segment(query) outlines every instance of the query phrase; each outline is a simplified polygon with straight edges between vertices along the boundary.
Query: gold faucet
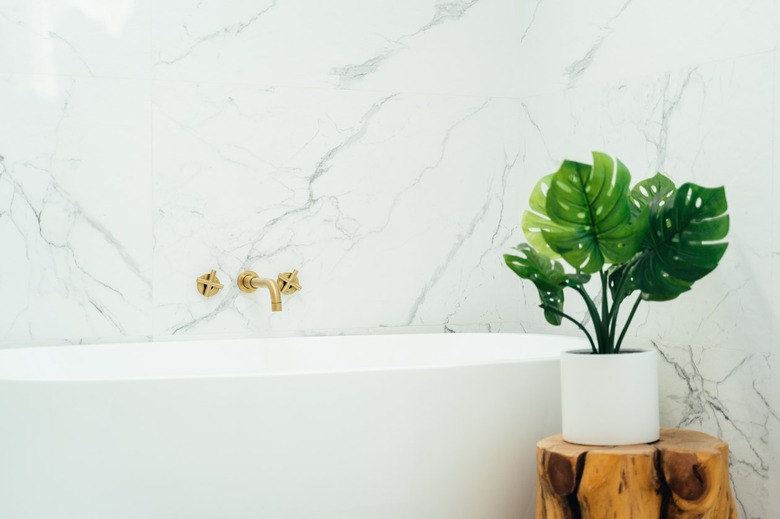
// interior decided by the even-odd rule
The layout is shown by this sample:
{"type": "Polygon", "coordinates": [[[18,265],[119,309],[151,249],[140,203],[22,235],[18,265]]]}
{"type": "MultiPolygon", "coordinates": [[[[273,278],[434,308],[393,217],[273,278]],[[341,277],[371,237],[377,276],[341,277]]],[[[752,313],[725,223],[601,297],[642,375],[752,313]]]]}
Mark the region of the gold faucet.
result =
{"type": "Polygon", "coordinates": [[[237,281],[238,286],[241,291],[249,293],[253,292],[259,288],[264,287],[268,289],[271,297],[271,308],[272,312],[282,311],[281,293],[291,294],[301,289],[297,276],[298,271],[296,269],[291,273],[283,273],[279,275],[276,281],[266,278],[262,278],[253,271],[245,271],[240,274],[237,281]]]}

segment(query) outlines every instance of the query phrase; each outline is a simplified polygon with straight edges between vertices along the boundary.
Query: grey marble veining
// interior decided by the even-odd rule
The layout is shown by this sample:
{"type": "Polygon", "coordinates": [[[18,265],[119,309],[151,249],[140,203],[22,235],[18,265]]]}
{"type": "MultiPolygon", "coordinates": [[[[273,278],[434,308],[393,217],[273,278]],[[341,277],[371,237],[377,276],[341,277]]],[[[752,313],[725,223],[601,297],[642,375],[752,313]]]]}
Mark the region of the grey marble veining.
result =
{"type": "MultiPolygon", "coordinates": [[[[134,179],[140,161],[132,160],[114,170],[117,176],[114,180],[96,179],[102,172],[94,167],[111,161],[119,143],[110,140],[144,130],[135,120],[116,126],[111,113],[98,114],[83,111],[90,104],[97,108],[107,101],[90,86],[81,81],[70,81],[49,111],[32,108],[24,121],[5,129],[0,136],[3,157],[0,161],[0,189],[3,201],[3,240],[10,245],[2,260],[2,268],[9,276],[5,286],[19,297],[6,298],[1,322],[7,344],[22,342],[71,341],[115,335],[119,337],[139,337],[149,334],[151,291],[151,242],[137,233],[152,230],[135,227],[144,219],[128,220],[133,209],[144,208],[144,200],[150,200],[149,184],[134,179]],[[126,194],[139,197],[132,203],[119,203],[99,193],[84,194],[93,179],[96,185],[129,183],[131,187],[126,194]],[[104,146],[106,155],[83,158],[79,150],[84,144],[104,146]],[[31,145],[25,139],[32,132],[42,139],[31,145]]],[[[10,79],[1,83],[7,110],[32,107],[36,97],[17,89],[10,79]]],[[[149,97],[129,94],[126,100],[133,109],[149,97]]]]}
{"type": "Polygon", "coordinates": [[[657,73],[772,50],[776,47],[776,11],[773,0],[727,2],[723,1],[711,2],[697,1],[681,4],[672,0],[600,0],[597,4],[571,2],[564,0],[546,0],[542,2],[526,2],[523,9],[526,19],[534,20],[532,26],[525,30],[520,56],[526,74],[522,87],[522,96],[542,94],[551,91],[615,81],[651,73],[657,73]]]}
{"type": "MultiPolygon", "coordinates": [[[[156,67],[172,65],[192,55],[199,46],[209,42],[227,38],[234,38],[240,35],[244,31],[258,21],[260,18],[277,5],[277,0],[271,0],[268,4],[256,12],[251,14],[246,18],[218,28],[206,34],[195,36],[185,49],[173,56],[169,57],[162,57],[153,64],[156,67]]],[[[191,35],[190,30],[185,22],[182,26],[187,35],[191,35]]]]}
{"type": "Polygon", "coordinates": [[[567,86],[570,88],[576,86],[582,76],[586,74],[596,58],[597,54],[607,38],[616,31],[612,25],[631,4],[634,0],[626,0],[616,13],[608,19],[604,25],[599,28],[599,33],[595,40],[582,57],[579,58],[568,65],[565,69],[565,74],[567,77],[567,86]]]}
{"type": "Polygon", "coordinates": [[[771,517],[774,510],[771,471],[777,452],[775,439],[779,426],[776,398],[768,396],[772,391],[772,378],[776,369],[772,361],[774,355],[767,353],[746,354],[739,350],[713,351],[707,348],[669,347],[654,342],[662,360],[662,380],[666,389],[665,418],[670,425],[707,431],[730,441],[731,477],[742,517],[771,517]]]}
{"type": "MultiPolygon", "coordinates": [[[[297,90],[203,85],[188,89],[170,85],[171,91],[158,97],[159,172],[158,185],[162,191],[156,229],[156,246],[170,258],[181,254],[182,243],[189,243],[187,255],[203,244],[209,251],[222,250],[217,259],[229,273],[265,264],[280,269],[297,267],[316,283],[313,291],[305,290],[290,303],[304,306],[293,324],[291,314],[268,316],[261,301],[249,298],[230,287],[221,304],[199,304],[195,293],[183,307],[179,288],[160,285],[157,300],[162,313],[172,312],[170,320],[159,318],[159,327],[177,335],[223,329],[222,319],[238,319],[250,334],[256,325],[284,331],[288,326],[306,329],[360,327],[368,312],[379,326],[425,325],[443,322],[440,288],[447,290],[447,276],[458,275],[461,261],[477,262],[479,269],[495,270],[503,242],[515,224],[507,220],[508,184],[519,153],[513,121],[519,104],[506,100],[431,97],[426,95],[378,95],[343,92],[318,93],[307,103],[297,90]],[[211,197],[207,178],[181,186],[185,177],[200,176],[199,168],[210,170],[213,164],[222,164],[226,182],[239,188],[255,174],[241,162],[224,160],[238,148],[268,177],[267,189],[248,192],[239,197],[219,196],[211,197]],[[277,120],[266,115],[280,105],[296,111],[298,126],[284,130],[285,141],[264,142],[245,130],[269,136],[278,130],[277,120]],[[197,206],[205,223],[195,235],[182,236],[178,230],[190,220],[197,206]],[[230,146],[202,147],[202,140],[224,139],[224,128],[230,128],[230,146]],[[228,208],[242,207],[249,218],[240,222],[228,208]],[[365,306],[364,297],[382,298],[379,307],[365,306]],[[326,299],[338,293],[344,301],[334,308],[326,299]],[[364,295],[363,279],[379,285],[364,295]],[[431,225],[427,211],[443,225],[431,225]],[[321,310],[308,313],[308,305],[321,310]],[[222,232],[231,226],[231,236],[222,232]]],[[[166,277],[176,263],[165,261],[154,270],[157,276],[166,277]]]]}
{"type": "Polygon", "coordinates": [[[382,64],[386,60],[398,51],[406,47],[409,40],[439,25],[452,20],[459,20],[463,15],[480,0],[445,0],[437,2],[434,6],[434,11],[430,20],[409,34],[404,34],[388,42],[388,47],[384,49],[378,54],[358,64],[350,64],[334,68],[332,72],[339,80],[339,85],[343,87],[351,85],[376,71],[382,64]]]}

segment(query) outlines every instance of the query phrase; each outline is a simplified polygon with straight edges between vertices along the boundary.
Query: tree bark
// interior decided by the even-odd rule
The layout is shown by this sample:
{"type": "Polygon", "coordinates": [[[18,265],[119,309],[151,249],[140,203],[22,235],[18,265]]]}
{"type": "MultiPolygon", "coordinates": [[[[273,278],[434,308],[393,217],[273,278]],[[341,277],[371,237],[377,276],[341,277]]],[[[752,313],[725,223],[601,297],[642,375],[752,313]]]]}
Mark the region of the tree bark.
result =
{"type": "Polygon", "coordinates": [[[738,519],[729,478],[728,446],[725,442],[700,432],[675,429],[663,429],[659,441],[651,444],[607,447],[588,446],[566,443],[559,434],[545,439],[537,443],[537,519],[738,519]]]}

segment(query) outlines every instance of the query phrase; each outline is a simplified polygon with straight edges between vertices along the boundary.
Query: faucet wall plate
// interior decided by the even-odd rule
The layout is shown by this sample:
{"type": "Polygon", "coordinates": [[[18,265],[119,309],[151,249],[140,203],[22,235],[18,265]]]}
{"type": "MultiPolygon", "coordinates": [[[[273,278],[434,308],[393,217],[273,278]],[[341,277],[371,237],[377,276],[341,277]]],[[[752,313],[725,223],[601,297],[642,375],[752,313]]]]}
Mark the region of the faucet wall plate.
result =
{"type": "Polygon", "coordinates": [[[251,280],[254,278],[259,278],[258,274],[252,271],[245,271],[240,274],[237,281],[237,284],[240,290],[247,293],[251,293],[257,290],[257,287],[253,287],[251,284],[251,280]]]}
{"type": "Polygon", "coordinates": [[[295,270],[292,272],[280,273],[277,279],[277,282],[280,292],[285,295],[290,295],[302,289],[297,275],[299,271],[295,270]]]}
{"type": "Polygon", "coordinates": [[[210,297],[218,293],[224,287],[217,276],[216,272],[213,268],[209,273],[204,274],[197,278],[196,285],[198,292],[205,297],[210,297]]]}

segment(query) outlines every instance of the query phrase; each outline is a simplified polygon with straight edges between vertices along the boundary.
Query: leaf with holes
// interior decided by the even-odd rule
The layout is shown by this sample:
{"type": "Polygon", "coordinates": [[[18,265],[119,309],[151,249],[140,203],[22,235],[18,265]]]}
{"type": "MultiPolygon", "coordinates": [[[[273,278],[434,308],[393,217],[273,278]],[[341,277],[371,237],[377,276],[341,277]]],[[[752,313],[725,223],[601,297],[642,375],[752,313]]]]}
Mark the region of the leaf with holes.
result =
{"type": "Polygon", "coordinates": [[[609,269],[608,274],[608,284],[611,296],[613,301],[622,300],[636,290],[637,288],[633,273],[633,264],[622,264],[616,265],[609,269]],[[628,273],[628,277],[624,276],[628,273]]]}
{"type": "Polygon", "coordinates": [[[636,285],[642,292],[643,299],[657,301],[671,300],[690,289],[693,283],[711,272],[718,264],[728,245],[721,241],[727,235],[729,227],[729,217],[726,213],[728,208],[724,187],[707,188],[686,182],[664,204],[653,202],[649,203],[649,228],[642,253],[636,261],[633,272],[636,285]]]}
{"type": "Polygon", "coordinates": [[[558,171],[540,179],[531,193],[529,209],[523,214],[522,227],[529,243],[518,246],[519,255],[509,254],[504,256],[506,263],[518,276],[532,281],[539,292],[547,321],[554,325],[560,325],[563,319],[569,320],[585,333],[594,353],[618,353],[640,302],[644,300],[660,301],[674,299],[691,288],[693,284],[716,268],[728,245],[723,240],[730,229],[724,188],[705,188],[689,182],[677,189],[672,180],[660,173],[629,188],[630,174],[621,161],[594,151],[592,165],[565,160],[558,171]],[[582,323],[563,312],[565,287],[573,287],[585,302],[595,334],[591,335],[582,323]],[[602,294],[598,306],[585,287],[593,272],[600,272],[602,294]],[[618,328],[620,306],[634,290],[640,292],[622,326],[622,332],[618,328]],[[574,273],[566,274],[559,256],[576,269],[574,273]]]}
{"type": "Polygon", "coordinates": [[[546,211],[546,197],[554,174],[550,174],[542,178],[538,181],[531,194],[529,201],[530,210],[524,212],[521,223],[524,234],[529,243],[535,250],[551,259],[556,259],[561,257],[547,244],[543,235],[543,231],[561,230],[561,228],[550,221],[546,211]]]}
{"type": "Polygon", "coordinates": [[[629,196],[630,202],[630,209],[633,217],[638,217],[642,211],[647,211],[652,204],[658,204],[662,205],[674,197],[676,190],[674,182],[672,180],[660,173],[656,173],[656,175],[651,178],[638,182],[631,191],[629,196]]]}
{"type": "MultiPolygon", "coordinates": [[[[603,153],[593,152],[593,166],[566,160],[549,181],[549,188],[544,198],[544,204],[539,200],[532,200],[532,213],[524,215],[524,220],[533,222],[547,244],[555,253],[559,254],[578,271],[589,274],[599,271],[605,263],[619,263],[629,260],[637,251],[645,231],[645,224],[643,219],[632,220],[628,197],[630,174],[623,163],[603,153]]],[[[524,224],[524,230],[532,226],[524,224]]]]}
{"type": "Polygon", "coordinates": [[[534,283],[538,291],[542,305],[555,309],[558,313],[545,309],[545,318],[551,325],[560,325],[562,321],[564,298],[563,290],[566,285],[568,277],[560,263],[550,259],[538,252],[529,245],[524,243],[514,248],[525,257],[508,254],[503,255],[507,266],[521,278],[529,280],[534,283]]]}
{"type": "MultiPolygon", "coordinates": [[[[673,181],[661,173],[657,173],[653,177],[639,182],[633,187],[629,195],[630,210],[633,218],[647,220],[644,224],[645,230],[644,239],[642,243],[642,248],[651,248],[652,244],[649,237],[649,218],[651,211],[656,211],[671,200],[676,195],[676,187],[673,181]]],[[[609,287],[613,301],[623,299],[637,289],[633,268],[633,264],[625,263],[611,267],[608,272],[609,287]],[[630,272],[629,278],[623,279],[625,275],[630,272]]]]}

